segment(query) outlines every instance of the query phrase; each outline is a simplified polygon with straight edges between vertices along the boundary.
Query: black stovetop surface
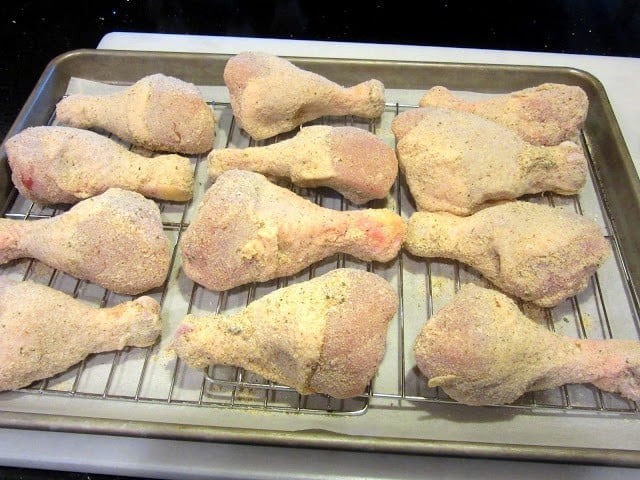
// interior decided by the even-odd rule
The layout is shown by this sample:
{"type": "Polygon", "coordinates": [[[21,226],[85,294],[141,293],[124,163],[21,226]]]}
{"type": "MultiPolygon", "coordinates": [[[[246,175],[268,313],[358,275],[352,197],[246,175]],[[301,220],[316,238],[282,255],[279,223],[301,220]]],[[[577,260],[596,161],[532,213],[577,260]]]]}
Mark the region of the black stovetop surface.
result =
{"type": "Polygon", "coordinates": [[[342,2],[335,8],[328,7],[332,2],[305,2],[297,0],[265,0],[258,2],[239,0],[97,0],[75,4],[71,2],[19,1],[8,0],[0,5],[0,31],[4,37],[0,75],[0,138],[3,138],[47,63],[58,54],[78,48],[95,48],[105,34],[114,31],[127,31],[188,34],[244,36],[462,47],[621,56],[640,56],[640,2],[620,0],[581,1],[577,0],[529,2],[525,10],[516,3],[506,8],[506,2],[478,2],[440,1],[424,3],[425,13],[417,12],[409,2],[385,0],[342,2]]]}

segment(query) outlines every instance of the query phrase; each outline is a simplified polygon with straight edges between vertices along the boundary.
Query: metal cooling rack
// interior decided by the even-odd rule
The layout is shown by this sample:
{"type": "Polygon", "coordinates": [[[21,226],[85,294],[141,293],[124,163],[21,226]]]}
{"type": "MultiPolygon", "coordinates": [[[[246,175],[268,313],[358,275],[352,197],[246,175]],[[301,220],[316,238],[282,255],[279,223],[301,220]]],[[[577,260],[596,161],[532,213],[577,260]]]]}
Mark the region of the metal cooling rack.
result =
{"type": "MultiPolygon", "coordinates": [[[[428,388],[424,377],[417,371],[411,352],[414,339],[425,320],[445,304],[464,282],[487,283],[471,269],[455,262],[421,259],[403,252],[389,264],[366,263],[345,255],[335,255],[306,269],[294,276],[241,287],[225,292],[211,292],[188,280],[181,271],[176,248],[207,184],[205,156],[196,156],[192,158],[197,191],[191,203],[159,202],[165,232],[172,242],[173,252],[170,274],[162,287],[148,293],[162,304],[162,316],[172,326],[163,332],[163,342],[147,348],[127,348],[118,352],[95,354],[68,371],[22,389],[24,393],[164,404],[340,415],[363,415],[374,401],[394,401],[397,408],[411,408],[430,403],[456,404],[438,388],[428,388]],[[276,384],[243,369],[224,366],[211,366],[205,372],[192,369],[176,358],[165,358],[163,351],[174,326],[187,313],[229,313],[276,289],[311,278],[331,269],[342,267],[363,268],[393,278],[400,297],[398,314],[391,327],[385,364],[364,395],[344,400],[318,395],[302,396],[289,387],[276,384]]],[[[565,197],[547,194],[528,197],[530,201],[547,203],[557,208],[566,208],[599,220],[612,246],[614,257],[604,272],[595,273],[587,291],[550,310],[521,304],[524,312],[559,333],[580,338],[615,338],[623,322],[622,336],[640,339],[638,314],[631,302],[623,308],[626,316],[612,323],[610,310],[619,311],[620,291],[628,299],[628,278],[591,172],[587,187],[579,196],[565,197]],[[614,278],[616,285],[611,294],[609,278],[614,278]]],[[[528,393],[512,405],[500,407],[538,411],[581,411],[638,416],[638,404],[588,385],[570,385],[551,390],[528,393]]],[[[100,307],[110,306],[132,298],[113,293],[49,268],[34,260],[23,260],[1,268],[4,273],[44,283],[100,307]]],[[[236,126],[229,103],[210,102],[218,120],[216,148],[258,146],[288,138],[295,133],[282,135],[266,142],[255,142],[236,126]]],[[[312,123],[357,126],[378,134],[392,145],[389,124],[400,112],[416,106],[389,102],[382,118],[374,122],[348,117],[326,117],[312,123]]],[[[65,210],[38,207],[14,191],[13,200],[4,217],[28,221],[54,216],[65,210]]],[[[301,189],[287,185],[300,195],[324,207],[345,210],[362,208],[325,189],[301,189]]],[[[399,177],[385,205],[407,218],[416,210],[403,179],[399,177]]],[[[582,143],[591,165],[590,153],[583,135],[582,143]]],[[[57,120],[53,116],[48,124],[55,125],[57,120]]]]}

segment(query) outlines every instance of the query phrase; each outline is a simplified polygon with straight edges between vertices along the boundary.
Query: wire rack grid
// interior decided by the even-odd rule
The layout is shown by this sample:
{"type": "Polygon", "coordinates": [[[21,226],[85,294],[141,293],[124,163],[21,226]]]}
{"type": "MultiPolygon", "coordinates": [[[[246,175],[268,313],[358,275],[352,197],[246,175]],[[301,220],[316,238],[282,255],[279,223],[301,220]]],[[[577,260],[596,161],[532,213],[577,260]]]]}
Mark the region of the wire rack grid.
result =
{"type": "MultiPolygon", "coordinates": [[[[392,400],[396,408],[428,408],[429,403],[455,403],[438,388],[428,388],[425,377],[416,369],[412,353],[413,341],[425,321],[448,301],[463,283],[472,282],[488,286],[485,280],[471,268],[453,261],[417,258],[403,251],[396,259],[386,264],[367,263],[343,254],[335,255],[309,267],[296,275],[259,284],[250,284],[224,292],[212,292],[192,282],[182,273],[178,251],[181,235],[187,227],[207,186],[206,157],[196,156],[192,158],[197,192],[192,201],[184,204],[159,202],[164,229],[173,246],[171,271],[164,286],[146,294],[160,301],[166,325],[160,342],[153,346],[92,355],[70,370],[22,389],[24,393],[164,404],[338,415],[363,415],[375,400],[392,400]],[[279,288],[312,278],[331,269],[343,267],[360,268],[383,275],[397,288],[400,300],[398,312],[390,326],[386,354],[378,373],[363,396],[341,400],[322,395],[301,395],[288,387],[276,384],[241,368],[216,365],[199,372],[185,365],[181,360],[166,354],[166,347],[177,322],[188,313],[230,313],[279,288]]],[[[588,290],[552,309],[543,309],[526,304],[519,305],[527,315],[559,333],[578,338],[639,338],[638,315],[631,301],[621,302],[620,298],[630,299],[625,267],[592,175],[581,195],[567,197],[545,194],[527,197],[528,201],[544,203],[592,217],[599,222],[611,244],[615,256],[593,276],[588,290]]],[[[537,411],[583,411],[639,417],[636,403],[587,385],[570,385],[551,390],[528,393],[512,405],[499,407],[537,411]]],[[[101,307],[111,306],[132,298],[113,293],[50,268],[35,260],[22,260],[3,267],[3,273],[41,282],[101,307]]],[[[229,103],[210,102],[218,120],[216,148],[240,148],[264,145],[294,136],[294,132],[255,143],[236,124],[229,103]]],[[[325,117],[313,122],[336,126],[350,125],[369,130],[393,145],[390,123],[399,113],[416,106],[389,102],[382,117],[374,122],[351,117],[325,117]]],[[[32,221],[64,213],[64,208],[38,207],[14,191],[5,218],[32,221]]],[[[416,210],[403,178],[399,176],[387,199],[365,206],[391,208],[407,219],[416,210]]],[[[343,210],[360,209],[328,189],[302,189],[283,183],[300,195],[323,207],[343,210]]],[[[591,160],[584,133],[581,139],[587,158],[591,160]]],[[[52,115],[49,125],[58,124],[52,115]]]]}

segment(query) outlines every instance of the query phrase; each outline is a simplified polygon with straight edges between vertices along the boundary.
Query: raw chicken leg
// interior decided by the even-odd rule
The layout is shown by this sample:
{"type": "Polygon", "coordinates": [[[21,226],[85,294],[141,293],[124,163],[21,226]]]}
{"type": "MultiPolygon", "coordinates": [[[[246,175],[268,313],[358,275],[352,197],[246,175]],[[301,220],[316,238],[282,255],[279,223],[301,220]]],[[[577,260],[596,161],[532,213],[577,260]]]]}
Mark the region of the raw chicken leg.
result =
{"type": "Polygon", "coordinates": [[[46,378],[66,370],[92,353],[123,349],[126,345],[141,347],[152,345],[161,333],[160,305],[151,297],[143,297],[109,308],[96,308],[59,291],[30,281],[18,282],[0,276],[0,324],[2,331],[0,338],[0,391],[15,389],[26,386],[36,380],[46,378]]]}
{"type": "Polygon", "coordinates": [[[378,118],[385,108],[384,87],[379,80],[369,80],[349,88],[343,87],[315,73],[298,68],[285,59],[264,53],[245,52],[231,58],[225,67],[224,80],[229,90],[233,112],[240,126],[252,137],[257,140],[268,138],[280,133],[289,131],[304,123],[325,115],[353,115],[365,118],[378,118]]]}
{"type": "Polygon", "coordinates": [[[203,368],[211,364],[223,364],[243,367],[276,382],[292,387],[302,394],[323,393],[338,398],[346,398],[362,394],[377,370],[386,348],[387,327],[397,308],[398,298],[391,286],[383,279],[375,274],[353,269],[338,269],[314,279],[280,289],[253,302],[244,310],[232,315],[187,316],[178,328],[171,346],[177,355],[193,368],[203,368]]]}
{"type": "Polygon", "coordinates": [[[72,203],[102,193],[112,187],[136,191],[146,196],[163,200],[186,201],[192,197],[193,187],[193,170],[189,159],[175,154],[158,156],[150,158],[133,153],[114,141],[91,131],[67,127],[51,127],[43,126],[29,128],[9,139],[5,144],[13,182],[22,195],[39,204],[72,203]]]}
{"type": "Polygon", "coordinates": [[[398,163],[394,150],[373,134],[360,128],[350,127],[311,126],[302,129],[295,137],[268,146],[239,149],[212,150],[208,158],[208,173],[213,180],[223,172],[232,169],[239,169],[255,171],[270,177],[287,178],[297,185],[303,187],[327,186],[339,192],[355,204],[362,204],[374,199],[385,198],[397,176],[398,163]]]}
{"type": "Polygon", "coordinates": [[[517,198],[525,194],[547,191],[568,195],[579,192],[587,180],[587,162],[581,149],[577,144],[567,141],[557,146],[535,146],[525,142],[513,131],[499,124],[470,113],[440,108],[428,107],[407,111],[397,116],[392,123],[392,128],[398,139],[397,149],[400,166],[419,211],[444,211],[467,216],[492,201],[517,198]]]}
{"type": "Polygon", "coordinates": [[[102,194],[80,202],[66,212],[52,218],[30,221],[0,219],[0,264],[14,259],[28,257],[35,258],[48,265],[81,279],[88,280],[118,293],[135,295],[163,284],[168,272],[170,261],[169,241],[164,233],[158,206],[138,193],[114,188],[102,194]]]}
{"type": "Polygon", "coordinates": [[[205,194],[200,210],[183,235],[181,241],[183,267],[187,277],[212,290],[224,290],[255,281],[264,281],[296,273],[315,262],[339,252],[350,254],[362,260],[385,262],[394,258],[401,248],[406,228],[404,219],[388,209],[370,209],[359,211],[337,211],[319,206],[286,189],[273,184],[260,174],[247,171],[231,170],[222,174],[205,194]]]}
{"type": "Polygon", "coordinates": [[[614,392],[635,401],[640,400],[640,342],[633,340],[580,340],[555,334],[524,316],[513,301],[499,292],[468,284],[463,286],[451,302],[429,319],[416,339],[414,351],[418,367],[429,378],[428,387],[440,387],[455,400],[468,405],[510,404],[526,392],[553,388],[566,384],[591,383],[603,390],[614,392]]]}
{"type": "Polygon", "coordinates": [[[556,208],[526,202],[514,201],[490,207],[468,217],[458,217],[452,214],[419,212],[412,215],[409,221],[405,246],[410,253],[424,257],[440,257],[454,259],[469,265],[477,270],[502,290],[525,300],[544,307],[552,307],[569,297],[584,290],[591,275],[610,256],[610,246],[597,224],[582,216],[556,208]]]}
{"type": "Polygon", "coordinates": [[[121,92],[108,95],[93,95],[75,94],[62,99],[56,106],[57,120],[66,125],[81,128],[101,128],[116,135],[123,140],[150,150],[189,154],[207,153],[213,146],[215,131],[215,116],[195,85],[163,74],[154,74],[143,78],[121,92]]]}
{"type": "Polygon", "coordinates": [[[479,101],[466,101],[457,97],[444,87],[438,86],[431,88],[419,102],[420,107],[433,106],[470,112],[494,121],[516,131],[526,141],[535,145],[556,145],[566,140],[574,140],[585,122],[588,110],[588,97],[581,87],[561,84],[546,83],[537,86],[479,101]]]}

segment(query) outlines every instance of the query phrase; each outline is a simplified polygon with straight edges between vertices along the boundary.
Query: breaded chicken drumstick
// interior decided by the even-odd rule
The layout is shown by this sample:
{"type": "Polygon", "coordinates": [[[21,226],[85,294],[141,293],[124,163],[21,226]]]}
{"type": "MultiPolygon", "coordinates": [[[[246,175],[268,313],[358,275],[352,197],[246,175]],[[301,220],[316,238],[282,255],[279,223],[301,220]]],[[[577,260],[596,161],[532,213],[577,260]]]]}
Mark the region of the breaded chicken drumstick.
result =
{"type": "Polygon", "coordinates": [[[180,358],[193,368],[203,368],[212,364],[221,364],[239,366],[259,374],[270,380],[292,387],[302,394],[322,393],[338,398],[347,398],[362,394],[377,370],[386,348],[387,328],[397,309],[398,297],[388,282],[375,274],[360,270],[342,268],[332,271],[320,277],[280,289],[253,302],[246,309],[231,315],[186,316],[178,328],[171,347],[180,358]]]}
{"type": "Polygon", "coordinates": [[[69,127],[42,126],[29,128],[10,138],[5,144],[13,182],[22,195],[39,204],[73,203],[104,192],[110,188],[120,188],[139,192],[145,196],[162,200],[181,201],[189,200],[193,193],[193,168],[189,159],[175,154],[161,155],[151,158],[140,155],[128,150],[119,144],[95,132],[69,127]]]}
{"type": "Polygon", "coordinates": [[[398,163],[394,150],[373,134],[363,129],[351,127],[310,126],[303,128],[295,137],[268,146],[239,149],[228,148],[212,150],[208,157],[208,171],[210,178],[215,179],[223,172],[232,169],[250,170],[270,177],[290,179],[297,186],[309,188],[326,186],[339,192],[346,198],[356,204],[362,204],[374,199],[380,199],[386,196],[397,176],[398,163]]]}
{"type": "Polygon", "coordinates": [[[240,126],[252,137],[257,140],[265,139],[290,130],[304,123],[323,116],[332,115],[338,116],[351,115],[371,119],[379,117],[385,108],[384,87],[380,81],[372,79],[347,88],[340,85],[318,74],[299,68],[286,59],[260,52],[243,52],[233,57],[228,61],[224,71],[224,80],[229,90],[233,112],[240,126]]]}
{"type": "Polygon", "coordinates": [[[61,100],[56,107],[57,120],[64,125],[80,128],[100,128],[116,135],[122,140],[153,151],[189,154],[205,153],[213,147],[215,132],[215,117],[213,111],[206,102],[195,85],[163,74],[154,74],[142,78],[129,87],[117,93],[102,95],[73,94],[61,100]]]}

